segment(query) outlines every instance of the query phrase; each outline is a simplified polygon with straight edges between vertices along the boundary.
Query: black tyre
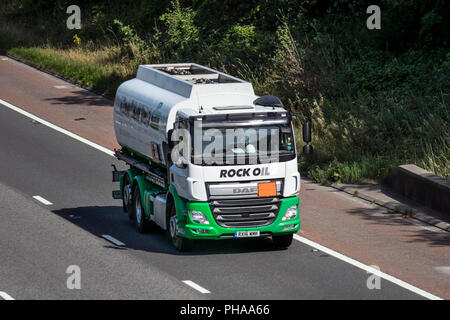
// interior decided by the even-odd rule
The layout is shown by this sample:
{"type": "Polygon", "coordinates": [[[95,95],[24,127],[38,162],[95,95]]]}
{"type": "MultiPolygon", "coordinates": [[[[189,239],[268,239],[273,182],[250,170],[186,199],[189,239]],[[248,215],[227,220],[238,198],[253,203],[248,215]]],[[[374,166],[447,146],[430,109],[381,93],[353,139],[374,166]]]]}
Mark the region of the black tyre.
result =
{"type": "Polygon", "coordinates": [[[178,224],[175,205],[172,205],[168,217],[167,215],[166,228],[166,232],[170,242],[171,242],[177,251],[182,252],[187,250],[188,248],[188,244],[189,240],[178,235],[178,224]]]}
{"type": "Polygon", "coordinates": [[[148,221],[146,218],[146,214],[144,208],[142,204],[139,186],[136,184],[133,190],[133,198],[135,221],[136,228],[139,233],[146,233],[152,230],[154,225],[152,221],[148,221]]]}
{"type": "Polygon", "coordinates": [[[293,240],[293,234],[291,234],[287,235],[273,236],[273,243],[275,247],[280,248],[286,248],[290,246],[293,240]]]}
{"type": "Polygon", "coordinates": [[[130,220],[134,220],[134,208],[132,199],[133,197],[131,180],[128,174],[124,174],[123,191],[123,208],[124,212],[128,213],[130,220]]]}

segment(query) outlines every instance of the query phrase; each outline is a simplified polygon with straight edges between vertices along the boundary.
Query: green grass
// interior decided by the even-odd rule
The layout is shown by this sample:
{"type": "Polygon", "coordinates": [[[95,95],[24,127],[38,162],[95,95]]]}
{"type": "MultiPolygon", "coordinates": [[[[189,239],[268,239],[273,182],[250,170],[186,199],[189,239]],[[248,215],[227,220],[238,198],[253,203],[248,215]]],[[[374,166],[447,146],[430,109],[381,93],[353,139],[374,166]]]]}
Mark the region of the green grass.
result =
{"type": "Polygon", "coordinates": [[[114,53],[107,53],[113,49],[92,51],[80,49],[57,49],[49,47],[19,47],[8,50],[8,54],[24,60],[40,68],[48,70],[92,88],[110,95],[114,95],[117,88],[122,82],[133,77],[135,73],[131,68],[127,68],[111,59],[114,53]]]}
{"type": "Polygon", "coordinates": [[[379,159],[364,158],[353,162],[342,162],[334,161],[322,167],[317,164],[310,164],[307,168],[308,176],[315,181],[322,184],[337,183],[347,183],[351,184],[364,183],[379,183],[397,164],[391,161],[379,159]]]}

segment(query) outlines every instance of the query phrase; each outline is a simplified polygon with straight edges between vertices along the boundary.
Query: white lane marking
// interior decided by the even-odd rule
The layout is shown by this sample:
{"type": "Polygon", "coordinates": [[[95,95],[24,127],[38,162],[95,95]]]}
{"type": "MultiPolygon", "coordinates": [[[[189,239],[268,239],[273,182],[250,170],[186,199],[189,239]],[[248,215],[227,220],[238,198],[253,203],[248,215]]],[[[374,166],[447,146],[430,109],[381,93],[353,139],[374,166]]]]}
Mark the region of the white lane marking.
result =
{"type": "Polygon", "coordinates": [[[109,241],[118,246],[125,246],[125,243],[122,242],[109,235],[102,235],[102,237],[109,241]]]}
{"type": "Polygon", "coordinates": [[[367,272],[371,273],[395,284],[403,288],[413,292],[426,298],[432,300],[444,300],[437,296],[423,290],[390,275],[375,269],[358,261],[337,252],[296,234],[294,234],[294,239],[305,244],[321,251],[340,260],[359,268],[367,272]]]}
{"type": "Polygon", "coordinates": [[[202,287],[194,282],[190,280],[183,280],[182,282],[198,291],[203,294],[208,294],[211,292],[206,289],[202,287]]]}
{"type": "Polygon", "coordinates": [[[70,89],[73,87],[66,85],[56,85],[52,87],[55,87],[53,88],[60,89],[70,89]]]}
{"type": "Polygon", "coordinates": [[[114,152],[89,140],[82,137],[67,130],[57,126],[30,113],[1,99],[0,100],[0,104],[1,104],[23,115],[44,125],[48,127],[66,135],[90,146],[111,156],[114,156],[114,152]]]}
{"type": "Polygon", "coordinates": [[[0,291],[0,297],[5,300],[16,300],[13,298],[8,294],[6,292],[0,291]]]}
{"type": "Polygon", "coordinates": [[[434,269],[440,272],[449,276],[450,276],[450,266],[440,266],[438,267],[434,267],[434,269]]]}
{"type": "Polygon", "coordinates": [[[54,204],[49,201],[45,199],[40,196],[33,196],[34,199],[48,206],[52,205],[54,204]]]}
{"type": "MultiPolygon", "coordinates": [[[[384,273],[376,270],[353,259],[352,259],[312,241],[297,235],[293,235],[295,239],[310,246],[326,253],[352,265],[380,276],[381,277],[402,287],[418,294],[432,300],[441,300],[443,299],[432,294],[411,285],[401,280],[384,273]]],[[[1,99],[0,98],[0,103],[9,108],[36,121],[64,134],[90,146],[111,156],[114,156],[114,152],[110,150],[73,133],[57,126],[32,114],[1,99]]],[[[107,235],[103,235],[104,238],[112,242],[116,241],[124,247],[125,244],[107,235]],[[107,238],[108,237],[109,237],[115,240],[113,241],[107,238]]],[[[194,285],[209,293],[209,291],[197,285],[191,281],[186,280],[185,283],[191,286],[194,285]]]]}

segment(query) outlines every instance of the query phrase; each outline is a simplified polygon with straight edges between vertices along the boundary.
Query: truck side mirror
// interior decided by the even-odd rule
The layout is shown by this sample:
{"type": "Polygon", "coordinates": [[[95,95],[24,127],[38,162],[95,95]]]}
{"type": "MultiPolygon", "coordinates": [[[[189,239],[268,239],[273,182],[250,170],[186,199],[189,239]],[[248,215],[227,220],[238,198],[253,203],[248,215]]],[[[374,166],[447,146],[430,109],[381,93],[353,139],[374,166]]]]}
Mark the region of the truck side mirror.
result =
{"type": "Polygon", "coordinates": [[[311,126],[311,122],[312,121],[308,120],[303,124],[302,131],[303,137],[303,141],[307,144],[303,147],[303,154],[305,155],[309,155],[313,153],[313,147],[309,144],[311,141],[311,130],[312,132],[311,126]]]}

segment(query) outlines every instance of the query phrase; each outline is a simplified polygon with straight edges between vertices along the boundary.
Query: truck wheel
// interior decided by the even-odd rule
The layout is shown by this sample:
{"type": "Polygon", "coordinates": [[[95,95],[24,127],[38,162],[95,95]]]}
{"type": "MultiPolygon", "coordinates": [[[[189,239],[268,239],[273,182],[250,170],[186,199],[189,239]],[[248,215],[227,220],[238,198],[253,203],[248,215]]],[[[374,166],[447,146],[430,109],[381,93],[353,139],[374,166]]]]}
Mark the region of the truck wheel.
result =
{"type": "Polygon", "coordinates": [[[172,205],[171,207],[169,216],[167,218],[167,228],[166,232],[169,239],[170,240],[177,251],[182,252],[187,250],[188,243],[188,239],[179,236],[178,233],[178,224],[175,205],[172,205]]]}
{"type": "Polygon", "coordinates": [[[136,228],[139,233],[144,233],[149,232],[152,228],[152,222],[146,220],[146,216],[145,211],[142,205],[140,191],[139,186],[136,184],[133,191],[134,209],[136,228]]]}
{"type": "Polygon", "coordinates": [[[286,248],[290,246],[292,242],[293,238],[293,234],[291,234],[287,235],[273,236],[273,243],[275,247],[280,248],[286,248]]]}
{"type": "Polygon", "coordinates": [[[124,174],[123,191],[123,206],[124,212],[128,213],[130,220],[134,220],[134,210],[132,200],[132,187],[130,178],[128,174],[124,174]]]}

